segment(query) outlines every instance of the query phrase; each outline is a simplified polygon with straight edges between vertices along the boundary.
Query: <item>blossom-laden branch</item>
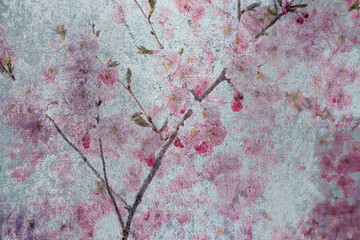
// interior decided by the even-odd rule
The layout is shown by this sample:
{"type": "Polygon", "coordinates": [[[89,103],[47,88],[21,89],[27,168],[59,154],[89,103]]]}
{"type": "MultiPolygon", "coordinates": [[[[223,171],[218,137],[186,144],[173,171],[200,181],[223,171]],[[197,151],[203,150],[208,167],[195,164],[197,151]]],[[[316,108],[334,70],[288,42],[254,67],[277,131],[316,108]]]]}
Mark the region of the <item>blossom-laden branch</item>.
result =
{"type": "Polygon", "coordinates": [[[212,84],[209,88],[205,90],[203,94],[200,96],[197,95],[194,89],[190,90],[190,91],[194,97],[195,100],[200,102],[206,98],[217,86],[219,84],[224,81],[228,81],[231,80],[227,78],[226,75],[226,68],[224,68],[217,79],[216,80],[216,81],[212,83],[212,84]]]}
{"type": "Polygon", "coordinates": [[[123,87],[127,90],[136,102],[139,107],[144,115],[145,115],[148,121],[152,127],[153,131],[157,133],[160,136],[161,140],[165,140],[164,139],[161,133],[161,132],[156,126],[152,120],[152,118],[145,110],[140,102],[135,95],[131,89],[130,85],[131,81],[131,71],[128,67],[127,74],[127,85],[124,84],[120,79],[118,80],[123,87]]]}
{"type": "Polygon", "coordinates": [[[166,141],[163,141],[163,143],[156,157],[156,160],[150,172],[144,181],[140,189],[137,193],[135,199],[135,200],[130,210],[127,220],[125,229],[123,231],[123,240],[127,240],[130,232],[130,228],[132,223],[133,217],[136,212],[137,208],[140,204],[142,200],[144,194],[151,182],[155,176],[161,164],[161,162],[165,155],[167,151],[175,139],[180,126],[183,126],[185,121],[191,116],[193,112],[192,109],[189,109],[178,123],[176,126],[175,130],[174,130],[166,141]]]}
{"type": "MultiPolygon", "coordinates": [[[[86,157],[79,148],[76,147],[65,135],[60,128],[56,123],[50,116],[46,115],[46,119],[47,117],[53,124],[55,128],[62,137],[68,144],[70,146],[76,151],[88,166],[99,180],[104,184],[106,185],[106,183],[104,179],[102,178],[100,174],[95,168],[88,160],[86,157]]],[[[130,208],[125,199],[117,193],[109,186],[109,190],[118,197],[123,204],[126,209],[129,210],[130,208]]]]}
{"type": "Polygon", "coordinates": [[[134,0],[135,3],[141,12],[142,14],[146,19],[151,29],[151,33],[155,38],[157,42],[158,46],[159,44],[160,49],[162,49],[164,48],[162,44],[160,42],[153,27],[152,23],[150,19],[153,12],[155,3],[157,1],[151,1],[149,0],[149,3],[153,3],[153,6],[150,6],[150,11],[148,15],[146,14],[140,5],[137,0],[134,0]]]}
{"type": "Polygon", "coordinates": [[[253,41],[258,39],[265,34],[267,30],[275,24],[281,17],[289,12],[296,12],[294,11],[298,8],[304,8],[308,6],[308,4],[302,4],[292,5],[294,1],[295,0],[293,0],[289,3],[287,0],[283,7],[282,8],[281,12],[266,26],[257,34],[256,35],[252,40],[253,41]]]}
{"type": "Polygon", "coordinates": [[[102,141],[100,138],[99,141],[100,153],[102,162],[104,177],[106,188],[111,199],[113,203],[115,210],[117,216],[119,221],[122,228],[123,230],[125,227],[124,222],[121,216],[121,214],[118,207],[116,200],[113,195],[109,184],[108,181],[106,170],[106,165],[103,150],[102,145],[102,141]]]}

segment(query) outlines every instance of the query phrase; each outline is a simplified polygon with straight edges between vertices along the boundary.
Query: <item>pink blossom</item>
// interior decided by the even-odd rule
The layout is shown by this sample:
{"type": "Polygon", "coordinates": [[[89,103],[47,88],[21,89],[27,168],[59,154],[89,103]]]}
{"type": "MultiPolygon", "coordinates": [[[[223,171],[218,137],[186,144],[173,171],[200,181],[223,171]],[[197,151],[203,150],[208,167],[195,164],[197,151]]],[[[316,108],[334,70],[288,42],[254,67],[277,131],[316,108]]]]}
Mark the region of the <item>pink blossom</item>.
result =
{"type": "Polygon", "coordinates": [[[57,175],[63,179],[65,179],[72,173],[73,169],[72,160],[68,154],[63,154],[58,156],[59,163],[57,165],[54,170],[57,175]]]}
{"type": "Polygon", "coordinates": [[[110,86],[114,84],[118,79],[118,70],[113,68],[105,68],[105,67],[100,70],[100,72],[99,77],[102,82],[106,85],[110,86]]]}
{"type": "Polygon", "coordinates": [[[191,172],[193,170],[188,171],[183,171],[177,174],[176,178],[171,182],[169,186],[169,190],[171,193],[175,193],[183,190],[192,188],[192,186],[199,180],[195,178],[197,177],[190,176],[193,175],[191,172]]]}
{"type": "Polygon", "coordinates": [[[242,162],[239,158],[239,155],[236,153],[220,153],[210,157],[210,159],[204,167],[204,175],[211,180],[221,174],[227,174],[238,171],[242,166],[242,162]]]}
{"type": "Polygon", "coordinates": [[[195,147],[196,152],[199,154],[203,154],[209,151],[211,148],[210,149],[204,140],[200,145],[195,147]]]}
{"type": "Polygon", "coordinates": [[[190,98],[189,94],[186,90],[186,89],[174,86],[171,86],[168,92],[168,94],[166,94],[165,99],[168,104],[169,110],[174,114],[178,115],[179,113],[182,114],[186,111],[186,106],[188,106],[190,102],[190,98]],[[183,113],[180,112],[183,110],[183,113]]]}
{"type": "Polygon", "coordinates": [[[80,60],[91,58],[94,58],[98,52],[98,46],[95,33],[94,35],[89,31],[79,33],[73,32],[70,31],[67,35],[66,40],[65,48],[67,52],[73,59],[80,60]]]}
{"type": "Polygon", "coordinates": [[[180,66],[181,62],[181,57],[179,53],[173,51],[163,50],[158,52],[156,56],[157,60],[155,64],[155,69],[158,75],[161,76],[172,77],[178,70],[180,66]]]}
{"type": "Polygon", "coordinates": [[[83,82],[78,83],[80,84],[74,84],[68,83],[63,91],[61,105],[65,111],[64,110],[64,114],[76,117],[76,120],[82,122],[92,120],[98,115],[98,109],[96,106],[96,102],[100,99],[98,99],[96,91],[97,91],[96,87],[90,83],[87,84],[83,82]]]}
{"type": "Polygon", "coordinates": [[[114,7],[113,14],[113,16],[115,20],[118,24],[122,24],[126,22],[125,17],[125,13],[124,9],[123,4],[122,2],[118,2],[114,7]]]}
{"type": "Polygon", "coordinates": [[[176,139],[174,142],[174,144],[175,146],[180,148],[184,148],[184,146],[180,140],[181,139],[176,139]]]}
{"type": "Polygon", "coordinates": [[[128,191],[133,192],[135,191],[141,186],[143,178],[144,173],[143,172],[143,167],[137,162],[135,162],[127,168],[127,170],[126,174],[123,178],[125,185],[128,191]]]}
{"type": "Polygon", "coordinates": [[[174,38],[175,32],[175,28],[171,21],[171,18],[172,12],[169,8],[163,7],[162,6],[159,10],[158,24],[162,27],[162,29],[165,40],[170,40],[174,38]]]}
{"type": "Polygon", "coordinates": [[[339,174],[343,173],[346,174],[352,173],[360,171],[360,156],[352,155],[345,155],[340,159],[338,165],[337,163],[336,169],[339,174]]]}
{"type": "Polygon", "coordinates": [[[103,117],[101,120],[99,125],[96,130],[96,135],[100,138],[101,138],[104,143],[105,144],[110,146],[115,149],[119,148],[120,147],[127,142],[128,137],[132,134],[133,131],[131,127],[131,123],[125,120],[127,119],[122,115],[116,114],[111,116],[103,117]]]}
{"type": "Polygon", "coordinates": [[[156,234],[156,232],[160,230],[162,226],[166,224],[170,220],[170,216],[166,213],[165,208],[166,210],[166,204],[163,202],[158,201],[154,203],[152,203],[152,205],[149,209],[139,213],[135,218],[134,225],[134,236],[139,239],[149,239],[156,234]]]}
{"type": "Polygon", "coordinates": [[[150,168],[155,162],[155,156],[161,144],[161,141],[158,135],[152,131],[145,136],[145,137],[138,139],[138,142],[134,143],[137,145],[135,149],[137,149],[133,152],[133,156],[141,161],[147,162],[146,163],[150,168]]]}
{"type": "Polygon", "coordinates": [[[242,103],[240,102],[242,101],[238,101],[234,100],[232,103],[231,108],[233,112],[239,112],[243,107],[242,103]]]}
{"type": "Polygon", "coordinates": [[[90,146],[90,135],[87,133],[83,135],[82,138],[83,147],[86,149],[88,149],[90,146]]]}
{"type": "Polygon", "coordinates": [[[237,54],[239,55],[246,51],[249,46],[247,37],[246,36],[244,33],[239,31],[236,36],[236,38],[235,42],[230,44],[230,48],[237,54]]]}

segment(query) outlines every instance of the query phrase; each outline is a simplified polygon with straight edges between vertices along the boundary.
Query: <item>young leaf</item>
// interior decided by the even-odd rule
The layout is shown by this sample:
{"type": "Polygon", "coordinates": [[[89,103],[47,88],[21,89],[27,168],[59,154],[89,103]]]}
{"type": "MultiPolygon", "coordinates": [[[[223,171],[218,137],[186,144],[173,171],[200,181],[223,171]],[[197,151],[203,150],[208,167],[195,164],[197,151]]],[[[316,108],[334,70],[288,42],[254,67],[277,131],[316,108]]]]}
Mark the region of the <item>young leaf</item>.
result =
{"type": "Polygon", "coordinates": [[[111,67],[115,67],[119,66],[119,63],[116,61],[112,61],[114,62],[111,62],[106,66],[111,67]]]}
{"type": "Polygon", "coordinates": [[[66,29],[64,24],[60,25],[59,24],[56,28],[56,33],[59,34],[62,39],[65,40],[66,32],[67,34],[67,29],[66,29]]]}
{"type": "Polygon", "coordinates": [[[149,4],[149,14],[148,18],[150,18],[154,11],[156,3],[156,0],[148,0],[149,4]]]}
{"type": "Polygon", "coordinates": [[[130,88],[131,80],[132,82],[131,76],[132,78],[132,73],[130,68],[127,68],[126,78],[127,82],[127,84],[128,88],[130,88]]]}
{"type": "Polygon", "coordinates": [[[132,121],[139,126],[144,127],[148,127],[151,125],[149,124],[137,113],[133,114],[133,116],[131,117],[132,121]]]}
{"type": "Polygon", "coordinates": [[[137,46],[138,50],[138,53],[141,54],[150,54],[150,55],[155,53],[158,51],[154,50],[150,50],[146,48],[143,46],[137,46]]]}

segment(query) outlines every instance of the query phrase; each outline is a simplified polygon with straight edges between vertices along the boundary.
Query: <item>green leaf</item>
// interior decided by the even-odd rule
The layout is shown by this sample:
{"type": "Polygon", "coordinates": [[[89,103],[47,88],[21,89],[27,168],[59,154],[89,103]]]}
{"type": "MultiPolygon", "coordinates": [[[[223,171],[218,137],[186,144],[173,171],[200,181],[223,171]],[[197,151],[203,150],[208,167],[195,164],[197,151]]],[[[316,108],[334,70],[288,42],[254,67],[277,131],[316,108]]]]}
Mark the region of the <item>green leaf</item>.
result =
{"type": "Polygon", "coordinates": [[[64,24],[56,26],[56,33],[59,34],[62,39],[65,40],[66,32],[67,34],[67,29],[66,29],[64,24]]]}
{"type": "Polygon", "coordinates": [[[282,6],[282,0],[277,0],[280,6],[282,6]]]}
{"type": "Polygon", "coordinates": [[[148,0],[149,4],[149,16],[148,17],[150,18],[154,11],[156,3],[156,0],[148,0]]]}
{"type": "Polygon", "coordinates": [[[132,121],[134,121],[135,124],[142,127],[150,127],[150,123],[149,125],[138,113],[136,113],[131,117],[132,121]]]}
{"type": "Polygon", "coordinates": [[[360,3],[360,2],[356,2],[354,3],[350,6],[349,11],[356,10],[360,9],[360,5],[359,7],[360,3]]]}
{"type": "Polygon", "coordinates": [[[248,11],[255,11],[255,8],[260,6],[260,3],[253,3],[255,4],[250,4],[252,5],[248,6],[247,10],[248,8],[248,11]]]}
{"type": "Polygon", "coordinates": [[[155,53],[157,52],[156,50],[152,50],[148,49],[143,46],[137,46],[138,50],[138,53],[141,54],[150,54],[150,55],[155,53]]]}
{"type": "Polygon", "coordinates": [[[111,67],[115,67],[119,66],[119,63],[116,61],[112,61],[114,62],[111,62],[106,66],[111,67]]]}

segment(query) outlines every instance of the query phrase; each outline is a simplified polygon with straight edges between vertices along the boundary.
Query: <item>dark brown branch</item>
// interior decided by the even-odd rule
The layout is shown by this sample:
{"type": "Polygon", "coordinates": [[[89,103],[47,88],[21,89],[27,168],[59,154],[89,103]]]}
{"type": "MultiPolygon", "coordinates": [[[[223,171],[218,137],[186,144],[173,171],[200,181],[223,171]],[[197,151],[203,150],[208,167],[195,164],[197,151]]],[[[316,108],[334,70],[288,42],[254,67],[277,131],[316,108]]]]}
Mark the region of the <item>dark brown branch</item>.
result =
{"type": "Polygon", "coordinates": [[[106,188],[111,199],[113,203],[115,210],[116,213],[121,226],[124,231],[125,227],[124,222],[121,216],[121,214],[118,207],[116,200],[113,195],[109,185],[106,170],[106,165],[103,150],[102,145],[102,141],[100,138],[99,141],[100,153],[102,162],[104,177],[106,188]]]}
{"type": "Polygon", "coordinates": [[[242,13],[241,8],[241,0],[237,0],[237,17],[239,22],[240,22],[242,13]]]}
{"type": "Polygon", "coordinates": [[[129,235],[132,222],[134,214],[136,213],[137,208],[141,202],[144,194],[157,172],[161,164],[162,159],[164,158],[165,154],[176,137],[178,131],[181,125],[182,126],[183,126],[185,121],[191,116],[193,112],[192,109],[189,109],[178,123],[175,129],[171,134],[169,138],[165,141],[163,143],[156,157],[156,161],[147,177],[144,181],[139,191],[137,192],[134,203],[131,208],[130,211],[126,224],[125,230],[123,230],[123,240],[127,240],[129,235]]]}
{"type": "MultiPolygon", "coordinates": [[[[280,13],[264,28],[251,40],[256,40],[265,34],[265,32],[279,20],[283,15],[280,13]]],[[[293,5],[291,4],[295,1],[293,0],[290,2],[290,6],[287,9],[287,11],[294,11],[298,8],[304,8],[308,6],[307,4],[303,4],[293,5]]]]}
{"type": "MultiPolygon", "coordinates": [[[[46,115],[47,118],[51,121],[58,132],[67,143],[76,151],[88,166],[100,181],[104,184],[106,184],[104,179],[103,179],[99,173],[94,167],[88,160],[85,155],[81,152],[81,150],[74,145],[65,135],[61,130],[60,128],[50,116],[46,115]]],[[[125,200],[125,199],[118,194],[110,187],[111,192],[117,196],[118,197],[125,207],[125,208],[129,210],[130,208],[130,207],[125,200]]]]}
{"type": "Polygon", "coordinates": [[[163,139],[163,137],[160,130],[158,130],[158,129],[152,120],[152,117],[147,113],[143,107],[140,102],[132,91],[130,87],[131,86],[127,86],[120,80],[118,80],[123,87],[127,90],[134,99],[141,110],[146,117],[148,121],[151,125],[154,132],[155,131],[160,137],[162,141],[163,139]]]}
{"type": "Polygon", "coordinates": [[[217,86],[219,84],[224,81],[228,81],[229,79],[225,77],[226,73],[226,68],[224,68],[217,79],[216,80],[209,88],[205,90],[203,94],[200,96],[197,95],[194,89],[190,90],[190,91],[194,97],[195,100],[200,102],[206,98],[217,86]]]}
{"type": "Polygon", "coordinates": [[[271,22],[256,35],[252,40],[255,40],[259,38],[263,35],[264,35],[266,31],[278,21],[278,20],[284,15],[278,14],[271,22]]]}
{"type": "Polygon", "coordinates": [[[162,49],[164,48],[162,44],[160,42],[156,34],[150,19],[150,16],[147,16],[140,5],[137,0],[134,0],[135,3],[141,12],[142,14],[147,20],[151,29],[151,33],[155,38],[161,50],[162,49]]]}

